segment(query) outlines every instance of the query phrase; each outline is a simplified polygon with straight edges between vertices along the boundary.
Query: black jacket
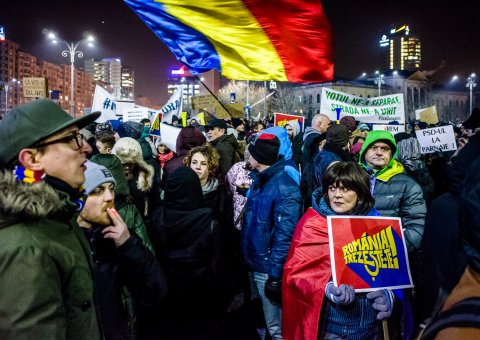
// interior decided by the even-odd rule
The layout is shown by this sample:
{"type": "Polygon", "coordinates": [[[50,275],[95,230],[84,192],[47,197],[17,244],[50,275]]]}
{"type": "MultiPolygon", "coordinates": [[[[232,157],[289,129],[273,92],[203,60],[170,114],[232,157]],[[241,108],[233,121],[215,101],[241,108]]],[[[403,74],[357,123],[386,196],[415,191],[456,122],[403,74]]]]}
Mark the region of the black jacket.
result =
{"type": "Polygon", "coordinates": [[[124,289],[127,288],[131,296],[133,304],[140,311],[160,306],[167,293],[167,286],[166,279],[162,270],[154,255],[143,245],[140,238],[130,230],[131,236],[126,242],[119,247],[115,246],[113,240],[104,238],[101,232],[103,228],[98,225],[89,229],[85,229],[85,233],[89,242],[92,251],[94,262],[94,279],[103,333],[106,339],[131,339],[135,331],[131,323],[135,316],[129,313],[129,307],[124,300],[124,289]]]}

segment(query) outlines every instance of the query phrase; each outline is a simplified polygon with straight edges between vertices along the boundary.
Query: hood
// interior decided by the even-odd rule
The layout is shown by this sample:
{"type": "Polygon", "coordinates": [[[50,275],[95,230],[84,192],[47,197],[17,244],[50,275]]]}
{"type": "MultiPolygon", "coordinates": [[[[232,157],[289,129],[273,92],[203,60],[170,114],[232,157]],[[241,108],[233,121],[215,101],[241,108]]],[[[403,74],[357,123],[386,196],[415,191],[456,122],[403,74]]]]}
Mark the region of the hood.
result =
{"type": "Polygon", "coordinates": [[[316,134],[320,135],[320,132],[317,130],[311,127],[306,127],[305,130],[303,137],[303,141],[305,141],[308,136],[312,134],[316,134]]]}
{"type": "Polygon", "coordinates": [[[183,166],[177,169],[170,175],[168,177],[166,181],[164,194],[165,202],[164,204],[166,209],[171,209],[181,211],[188,211],[198,209],[203,206],[203,198],[202,189],[198,175],[189,167],[183,166]]]}
{"type": "Polygon", "coordinates": [[[397,148],[395,140],[393,136],[389,131],[381,130],[374,130],[369,133],[360,151],[359,158],[359,164],[363,164],[362,163],[364,159],[364,155],[368,147],[378,141],[383,141],[393,147],[392,151],[392,157],[390,161],[389,167],[395,159],[397,155],[397,148]]]}
{"type": "Polygon", "coordinates": [[[292,120],[287,122],[287,124],[291,126],[293,130],[293,137],[297,136],[301,131],[301,128],[299,123],[298,120],[292,120]]]}
{"type": "Polygon", "coordinates": [[[292,158],[292,149],[291,145],[292,145],[287,132],[284,127],[274,126],[276,127],[271,127],[261,131],[259,135],[266,133],[274,134],[278,138],[280,142],[280,146],[278,155],[284,156],[283,157],[285,161],[286,161],[292,158]]]}
{"type": "Polygon", "coordinates": [[[0,229],[8,226],[18,220],[34,220],[48,216],[62,209],[64,205],[62,200],[57,192],[49,185],[45,183],[38,183],[33,185],[16,180],[12,172],[8,171],[0,171],[0,229]]]}
{"type": "Polygon", "coordinates": [[[182,157],[187,155],[190,149],[205,144],[206,139],[202,132],[201,132],[199,128],[189,126],[181,129],[176,141],[176,151],[177,155],[182,157]]]}
{"type": "Polygon", "coordinates": [[[417,139],[413,137],[406,138],[408,139],[403,139],[397,143],[397,160],[403,164],[407,168],[412,171],[421,169],[425,167],[422,157],[420,144],[417,139]]]}
{"type": "Polygon", "coordinates": [[[119,139],[115,144],[112,150],[112,154],[116,155],[122,163],[133,163],[137,165],[138,170],[139,174],[137,182],[137,187],[140,191],[145,192],[149,191],[152,187],[154,174],[154,168],[148,164],[144,161],[140,143],[136,140],[129,137],[125,137],[119,139]]]}

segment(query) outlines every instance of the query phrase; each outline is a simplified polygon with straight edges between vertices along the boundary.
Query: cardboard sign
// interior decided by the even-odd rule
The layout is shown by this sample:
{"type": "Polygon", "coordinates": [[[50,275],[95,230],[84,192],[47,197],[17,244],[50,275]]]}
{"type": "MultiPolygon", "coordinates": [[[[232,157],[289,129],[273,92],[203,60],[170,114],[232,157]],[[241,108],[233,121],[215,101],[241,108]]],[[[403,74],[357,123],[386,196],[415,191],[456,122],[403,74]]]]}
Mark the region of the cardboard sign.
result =
{"type": "Polygon", "coordinates": [[[148,108],[144,107],[136,107],[134,108],[122,108],[121,113],[122,111],[123,120],[124,122],[128,121],[132,121],[139,122],[143,119],[145,118],[149,119],[149,115],[148,108]]]}
{"type": "Polygon", "coordinates": [[[352,116],[358,121],[368,123],[373,123],[384,124],[393,121],[397,121],[402,125],[405,121],[405,112],[403,94],[401,93],[391,95],[368,98],[359,97],[350,94],[324,87],[322,92],[320,112],[329,116],[331,120],[339,120],[345,116],[352,116]]]}
{"type": "Polygon", "coordinates": [[[387,125],[377,124],[373,124],[372,127],[373,130],[383,130],[391,132],[394,136],[396,133],[405,132],[405,126],[403,125],[387,125]]]}
{"type": "Polygon", "coordinates": [[[335,285],[346,284],[353,286],[356,292],[364,292],[376,290],[380,288],[396,289],[413,287],[404,237],[400,218],[374,216],[327,216],[331,263],[333,281],[335,285]]]}
{"type": "Polygon", "coordinates": [[[421,154],[433,153],[439,151],[452,151],[457,149],[457,146],[454,133],[453,126],[451,125],[446,125],[446,126],[424,129],[415,131],[416,135],[421,147],[421,154]]]}
{"type": "Polygon", "coordinates": [[[304,123],[305,117],[301,116],[288,114],[280,113],[274,113],[274,126],[278,126],[282,127],[291,121],[296,121],[298,122],[300,127],[300,131],[304,131],[305,125],[304,123]]]}
{"type": "Polygon", "coordinates": [[[47,92],[47,78],[41,77],[23,77],[23,93],[24,97],[29,98],[46,98],[47,92]]]}
{"type": "Polygon", "coordinates": [[[416,119],[427,123],[428,124],[437,124],[439,121],[436,107],[435,105],[430,107],[422,109],[415,110],[415,113],[416,119]]]}

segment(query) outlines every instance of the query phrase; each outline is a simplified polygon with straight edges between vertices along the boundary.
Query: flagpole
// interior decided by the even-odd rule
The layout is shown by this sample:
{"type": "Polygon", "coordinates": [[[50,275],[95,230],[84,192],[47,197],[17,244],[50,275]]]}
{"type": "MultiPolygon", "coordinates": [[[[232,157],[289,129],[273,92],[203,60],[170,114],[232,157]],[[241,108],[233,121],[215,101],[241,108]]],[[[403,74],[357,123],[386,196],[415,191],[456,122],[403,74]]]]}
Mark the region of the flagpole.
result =
{"type": "Polygon", "coordinates": [[[200,78],[197,74],[194,74],[194,75],[196,78],[207,90],[215,99],[225,110],[230,116],[231,118],[235,118],[232,115],[222,102],[220,102],[218,98],[207,86],[200,78]]]}

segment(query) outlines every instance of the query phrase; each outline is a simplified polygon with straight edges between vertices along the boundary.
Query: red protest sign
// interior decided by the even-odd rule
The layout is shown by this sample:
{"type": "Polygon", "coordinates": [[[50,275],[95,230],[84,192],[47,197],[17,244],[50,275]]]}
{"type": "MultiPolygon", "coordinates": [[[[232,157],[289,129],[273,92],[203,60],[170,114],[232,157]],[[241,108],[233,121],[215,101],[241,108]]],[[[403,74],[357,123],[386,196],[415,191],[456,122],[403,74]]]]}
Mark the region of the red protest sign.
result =
{"type": "Polygon", "coordinates": [[[282,127],[290,121],[298,121],[300,128],[301,131],[305,130],[304,129],[304,122],[305,118],[302,116],[288,114],[280,113],[274,113],[274,126],[278,126],[282,127]]]}
{"type": "Polygon", "coordinates": [[[400,218],[374,216],[328,216],[328,227],[331,263],[333,280],[335,285],[346,284],[353,286],[357,292],[369,291],[384,288],[395,289],[413,287],[406,248],[400,218]]]}

